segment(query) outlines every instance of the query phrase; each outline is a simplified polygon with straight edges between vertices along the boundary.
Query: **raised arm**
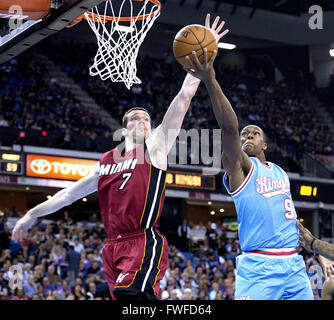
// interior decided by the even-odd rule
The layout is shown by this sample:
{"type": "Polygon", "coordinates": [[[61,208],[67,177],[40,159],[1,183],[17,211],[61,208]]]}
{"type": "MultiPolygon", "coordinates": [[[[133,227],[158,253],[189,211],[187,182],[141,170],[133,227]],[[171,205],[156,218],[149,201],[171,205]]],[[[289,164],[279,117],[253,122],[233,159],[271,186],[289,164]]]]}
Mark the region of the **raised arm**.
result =
{"type": "MultiPolygon", "coordinates": [[[[180,90],[170,105],[164,117],[162,122],[152,133],[151,138],[146,142],[155,144],[161,151],[161,146],[165,145],[166,156],[172,147],[181,128],[185,115],[189,109],[190,103],[198,88],[200,80],[190,74],[187,74],[180,90]]],[[[211,27],[210,26],[210,14],[207,14],[205,23],[206,27],[210,29],[214,35],[218,44],[219,39],[226,35],[230,31],[227,29],[221,32],[225,23],[223,20],[218,27],[219,16],[216,18],[211,27]]]]}
{"type": "MultiPolygon", "coordinates": [[[[194,62],[187,58],[189,67],[186,70],[191,74],[203,81],[208,91],[213,106],[213,110],[218,123],[223,132],[222,149],[223,151],[222,160],[224,168],[228,172],[230,180],[230,186],[232,190],[235,189],[241,185],[251,168],[252,164],[251,160],[242,149],[240,143],[240,139],[238,129],[238,119],[230,103],[224,94],[219,84],[216,79],[215,72],[213,68],[213,63],[216,57],[217,53],[216,51],[208,62],[207,59],[207,52],[204,48],[204,63],[201,65],[194,51],[192,54],[194,62]]],[[[219,17],[217,17],[214,22],[212,28],[218,24],[219,17]]],[[[206,24],[210,24],[210,16],[207,14],[206,24]]],[[[217,29],[218,31],[221,27],[221,24],[217,29]]]]}
{"type": "Polygon", "coordinates": [[[99,166],[97,165],[93,172],[87,176],[79,180],[74,183],[69,187],[61,190],[48,200],[42,203],[31,209],[26,213],[24,217],[19,220],[16,224],[13,230],[12,237],[12,241],[20,241],[26,238],[28,229],[33,225],[38,217],[44,216],[52,213],[62,208],[71,204],[75,201],[87,195],[97,191],[98,180],[99,172],[99,166]]]}
{"type": "Polygon", "coordinates": [[[208,63],[207,59],[207,52],[204,48],[204,61],[201,65],[194,51],[193,54],[193,59],[194,63],[188,59],[189,68],[186,70],[203,81],[208,91],[213,106],[213,110],[218,123],[223,132],[222,147],[222,163],[229,176],[230,187],[232,191],[236,190],[244,181],[252,166],[252,162],[246,153],[242,150],[238,130],[238,122],[237,117],[230,103],[224,94],[219,84],[216,79],[213,67],[213,63],[217,53],[216,51],[208,63]]]}
{"type": "Polygon", "coordinates": [[[166,156],[174,144],[174,143],[180,131],[185,115],[189,109],[190,103],[198,88],[200,80],[188,74],[187,74],[180,90],[171,103],[164,117],[162,122],[152,133],[150,140],[154,143],[156,148],[161,150],[161,146],[164,144],[166,156]]]}

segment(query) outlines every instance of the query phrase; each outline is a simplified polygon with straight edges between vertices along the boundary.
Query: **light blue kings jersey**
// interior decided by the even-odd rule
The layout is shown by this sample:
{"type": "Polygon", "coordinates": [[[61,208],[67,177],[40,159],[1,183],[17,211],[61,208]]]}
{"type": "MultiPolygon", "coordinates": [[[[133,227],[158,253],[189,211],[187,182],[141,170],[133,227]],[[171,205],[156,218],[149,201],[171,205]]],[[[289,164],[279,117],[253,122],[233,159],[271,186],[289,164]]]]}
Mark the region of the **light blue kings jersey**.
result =
{"type": "Polygon", "coordinates": [[[245,251],[252,250],[259,250],[267,248],[296,248],[299,244],[299,236],[298,229],[296,225],[296,213],[290,191],[290,184],[289,179],[285,171],[275,164],[267,162],[267,165],[262,164],[257,158],[251,156],[252,165],[251,170],[242,184],[237,190],[231,193],[227,172],[223,178],[223,183],[228,192],[233,198],[238,216],[238,220],[239,236],[241,249],[245,251]]]}

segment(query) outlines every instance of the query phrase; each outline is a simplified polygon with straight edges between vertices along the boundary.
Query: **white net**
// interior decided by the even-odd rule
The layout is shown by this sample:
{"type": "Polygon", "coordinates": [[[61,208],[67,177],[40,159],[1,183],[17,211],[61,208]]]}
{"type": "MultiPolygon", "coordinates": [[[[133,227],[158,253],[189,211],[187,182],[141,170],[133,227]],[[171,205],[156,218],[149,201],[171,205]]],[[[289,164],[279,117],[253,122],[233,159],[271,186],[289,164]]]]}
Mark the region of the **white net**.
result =
{"type": "Polygon", "coordinates": [[[113,7],[113,0],[105,1],[104,11],[101,14],[97,6],[85,13],[85,17],[97,38],[98,49],[93,64],[90,68],[90,75],[95,76],[99,75],[102,80],[110,79],[114,82],[123,82],[129,90],[133,84],[140,84],[141,80],[136,76],[137,70],[136,61],[140,47],[148,32],[160,14],[159,1],[143,0],[122,0],[118,9],[113,7]],[[134,8],[134,2],[142,2],[140,8],[134,8]],[[125,12],[129,18],[125,18],[125,12]]]}

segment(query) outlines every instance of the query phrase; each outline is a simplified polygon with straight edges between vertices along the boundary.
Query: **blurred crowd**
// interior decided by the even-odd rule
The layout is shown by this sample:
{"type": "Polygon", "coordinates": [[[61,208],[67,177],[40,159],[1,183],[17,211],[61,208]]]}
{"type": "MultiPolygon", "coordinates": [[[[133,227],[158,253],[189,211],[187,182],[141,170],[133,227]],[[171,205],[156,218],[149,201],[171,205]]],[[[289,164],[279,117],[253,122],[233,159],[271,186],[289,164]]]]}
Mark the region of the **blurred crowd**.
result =
{"type": "MultiPolygon", "coordinates": [[[[56,79],[52,77],[44,64],[37,59],[32,59],[27,55],[23,55],[16,59],[13,59],[6,64],[0,66],[0,126],[5,127],[18,129],[20,131],[34,130],[35,132],[58,133],[59,138],[56,142],[58,148],[71,148],[73,141],[73,133],[84,135],[91,140],[98,135],[107,136],[112,130],[94,112],[88,112],[73,95],[68,88],[63,88],[58,84],[56,79]]],[[[87,145],[83,145],[82,148],[87,150],[88,140],[87,145]]]]}
{"type": "MultiPolygon", "coordinates": [[[[275,84],[272,70],[262,62],[251,62],[242,70],[234,66],[224,65],[219,55],[215,64],[217,78],[236,112],[241,122],[259,125],[268,137],[278,145],[275,153],[279,154],[282,148],[290,156],[297,160],[304,153],[334,155],[334,141],[329,129],[318,121],[316,113],[307,96],[315,91],[315,79],[310,75],[306,75],[301,71],[294,70],[295,78],[287,77],[275,84]]],[[[86,111],[69,90],[61,87],[42,63],[28,55],[21,55],[0,67],[0,126],[22,129],[61,133],[55,145],[61,148],[73,148],[73,133],[84,135],[88,139],[79,148],[96,152],[96,137],[111,137],[111,130],[105,121],[92,112],[86,111]]],[[[103,81],[98,77],[92,77],[89,73],[90,62],[95,53],[95,45],[67,43],[59,45],[49,43],[43,47],[44,52],[84,89],[103,108],[121,123],[121,119],[125,111],[134,106],[144,106],[149,110],[154,126],[161,122],[168,106],[181,87],[185,73],[177,63],[170,52],[160,59],[140,55],[137,60],[138,75],[143,84],[133,86],[128,91],[123,84],[103,81]],[[73,51],[80,52],[80,55],[69,55],[64,60],[64,53],[73,51]]],[[[197,129],[213,129],[218,128],[207,91],[202,83],[192,102],[183,124],[184,130],[197,129]]],[[[190,144],[187,157],[191,160],[190,144]]],[[[281,153],[280,158],[284,158],[281,153]]]]}
{"type": "MultiPolygon", "coordinates": [[[[314,108],[305,96],[315,91],[315,79],[313,74],[306,74],[299,70],[291,70],[283,80],[275,85],[271,68],[264,69],[265,62],[250,63],[248,67],[242,70],[237,67],[224,65],[218,56],[215,65],[217,77],[238,116],[248,123],[256,124],[262,127],[269,138],[291,155],[299,157],[304,153],[329,154],[334,154],[334,140],[328,127],[322,125],[318,120],[314,108]]],[[[185,74],[170,52],[162,59],[143,56],[138,56],[138,76],[142,81],[142,85],[134,85],[129,92],[122,86],[89,75],[89,61],[95,54],[90,46],[82,47],[72,43],[70,47],[79,46],[75,49],[87,54],[64,61],[57,53],[57,49],[53,51],[54,58],[70,76],[74,78],[100,105],[111,113],[113,117],[120,121],[122,116],[127,109],[134,106],[146,106],[152,115],[153,123],[157,125],[161,122],[166,109],[181,87],[185,74]]],[[[203,128],[213,129],[218,127],[212,111],[210,99],[204,86],[200,85],[183,123],[183,128],[187,130],[194,128],[198,129],[203,128]]]]}
{"type": "MultiPolygon", "coordinates": [[[[15,242],[10,239],[13,226],[5,214],[0,217],[0,300],[106,300],[111,299],[105,275],[103,270],[102,249],[107,240],[102,224],[95,212],[87,221],[74,222],[69,213],[65,211],[60,220],[45,220],[39,219],[32,228],[26,240],[19,242],[15,242]],[[22,287],[13,288],[14,279],[20,279],[22,287]]],[[[234,300],[236,263],[236,257],[242,253],[236,232],[231,232],[229,227],[219,222],[208,222],[206,226],[201,223],[197,225],[185,223],[187,231],[184,233],[179,230],[176,245],[171,240],[169,247],[169,267],[161,283],[160,293],[163,300],[234,300]],[[203,233],[202,239],[194,240],[190,234],[195,231],[203,233]]],[[[305,260],[310,281],[314,281],[314,267],[320,265],[316,257],[308,255],[305,251],[301,250],[305,260]]],[[[320,299],[321,290],[314,288],[314,299],[320,299]]]]}

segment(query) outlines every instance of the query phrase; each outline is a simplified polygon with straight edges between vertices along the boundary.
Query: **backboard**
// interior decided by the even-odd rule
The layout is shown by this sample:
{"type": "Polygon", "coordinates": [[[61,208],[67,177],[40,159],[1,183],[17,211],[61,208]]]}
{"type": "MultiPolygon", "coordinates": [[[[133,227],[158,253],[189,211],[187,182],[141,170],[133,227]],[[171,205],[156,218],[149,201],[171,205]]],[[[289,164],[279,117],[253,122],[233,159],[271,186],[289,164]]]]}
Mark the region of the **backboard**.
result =
{"type": "Polygon", "coordinates": [[[37,1],[33,0],[2,0],[0,4],[0,64],[4,63],[18,55],[30,47],[49,36],[61,30],[73,22],[74,19],[93,7],[104,1],[102,0],[41,0],[37,1]]]}

